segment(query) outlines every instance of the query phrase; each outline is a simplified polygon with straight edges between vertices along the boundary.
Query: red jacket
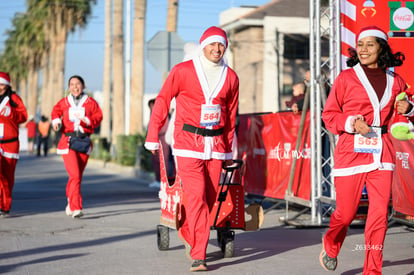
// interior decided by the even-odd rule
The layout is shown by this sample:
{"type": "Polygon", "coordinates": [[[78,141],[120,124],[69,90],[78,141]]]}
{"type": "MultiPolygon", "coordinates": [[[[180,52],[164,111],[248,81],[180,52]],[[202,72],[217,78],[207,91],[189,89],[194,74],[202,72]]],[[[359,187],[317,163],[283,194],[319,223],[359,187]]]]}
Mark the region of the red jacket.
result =
{"type": "MultiPolygon", "coordinates": [[[[69,137],[65,136],[66,133],[71,133],[77,130],[81,132],[86,134],[90,134],[94,133],[94,129],[99,126],[101,122],[103,117],[101,109],[96,101],[92,98],[85,94],[84,93],[77,107],[72,96],[73,95],[68,95],[68,96],[60,100],[53,108],[51,115],[52,121],[52,125],[61,124],[61,129],[62,135],[57,147],[57,154],[67,154],[69,151],[69,137]],[[82,120],[76,122],[71,120],[69,116],[69,111],[71,107],[76,107],[84,108],[84,115],[86,122],[82,120]]],[[[89,153],[92,151],[92,146],[89,153]]]]}
{"type": "Polygon", "coordinates": [[[155,150],[159,149],[158,145],[159,137],[159,133],[168,115],[171,101],[175,96],[176,102],[176,115],[174,126],[173,154],[177,156],[198,158],[199,159],[232,159],[232,143],[234,134],[239,92],[239,81],[235,72],[225,64],[221,76],[221,77],[215,90],[210,92],[199,60],[195,59],[180,63],[173,68],[165,82],[157,98],[151,116],[145,146],[149,150],[155,150]],[[218,124],[213,126],[200,126],[202,104],[219,105],[221,115],[218,124]],[[223,134],[211,137],[205,137],[183,130],[183,124],[188,124],[194,127],[212,129],[219,129],[223,128],[223,134]]]}
{"type": "Polygon", "coordinates": [[[380,154],[368,153],[360,153],[354,152],[354,133],[351,125],[354,118],[359,115],[363,116],[368,125],[373,126],[389,126],[393,115],[395,98],[400,93],[406,89],[406,82],[398,75],[387,71],[387,87],[380,103],[376,94],[359,63],[352,68],[341,72],[335,80],[324,109],[322,115],[323,120],[327,129],[334,134],[339,136],[334,156],[334,166],[333,175],[340,176],[350,175],[372,171],[377,169],[394,170],[395,164],[395,155],[389,134],[382,134],[382,147],[380,154]]]}
{"type": "Polygon", "coordinates": [[[19,159],[19,140],[18,142],[19,132],[19,124],[24,123],[27,119],[27,112],[25,107],[21,99],[17,94],[13,93],[11,96],[12,100],[17,104],[17,107],[11,107],[9,100],[9,97],[5,97],[0,104],[0,110],[7,109],[7,111],[0,112],[0,126],[3,130],[0,130],[0,154],[5,157],[19,159]],[[4,141],[18,139],[11,142],[6,142],[4,141]]]}
{"type": "Polygon", "coordinates": [[[37,126],[35,121],[33,120],[31,120],[26,123],[27,133],[28,138],[35,138],[36,136],[36,126],[37,126]]]}

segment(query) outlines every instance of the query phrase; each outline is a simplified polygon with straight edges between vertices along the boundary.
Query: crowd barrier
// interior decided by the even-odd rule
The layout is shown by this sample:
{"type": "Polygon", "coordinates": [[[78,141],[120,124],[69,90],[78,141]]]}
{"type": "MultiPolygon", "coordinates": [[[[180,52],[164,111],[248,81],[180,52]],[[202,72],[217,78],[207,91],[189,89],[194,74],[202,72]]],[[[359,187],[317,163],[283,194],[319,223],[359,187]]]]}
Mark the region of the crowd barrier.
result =
{"type": "MultiPolygon", "coordinates": [[[[288,186],[291,167],[294,157],[296,161],[295,177],[293,181],[292,190],[295,196],[310,201],[311,184],[310,169],[310,160],[311,154],[310,145],[309,112],[306,118],[303,134],[301,138],[301,145],[299,150],[295,150],[301,117],[290,112],[281,112],[277,113],[257,114],[245,114],[239,116],[238,137],[238,154],[245,162],[242,181],[248,194],[283,200],[288,186]]],[[[414,141],[400,141],[393,139],[394,146],[396,151],[396,168],[392,191],[393,195],[392,199],[394,209],[397,213],[396,217],[402,217],[411,221],[414,215],[414,141]]]]}
{"type": "Polygon", "coordinates": [[[299,150],[295,150],[301,117],[300,115],[295,115],[291,112],[281,112],[258,115],[256,114],[239,115],[238,136],[238,154],[245,162],[245,168],[243,172],[243,182],[246,193],[277,199],[284,199],[285,193],[288,186],[291,167],[294,157],[296,161],[295,177],[293,181],[292,190],[294,195],[306,200],[310,199],[311,182],[310,181],[310,155],[311,157],[310,145],[309,112],[306,118],[305,125],[303,132],[301,146],[299,150]]]}

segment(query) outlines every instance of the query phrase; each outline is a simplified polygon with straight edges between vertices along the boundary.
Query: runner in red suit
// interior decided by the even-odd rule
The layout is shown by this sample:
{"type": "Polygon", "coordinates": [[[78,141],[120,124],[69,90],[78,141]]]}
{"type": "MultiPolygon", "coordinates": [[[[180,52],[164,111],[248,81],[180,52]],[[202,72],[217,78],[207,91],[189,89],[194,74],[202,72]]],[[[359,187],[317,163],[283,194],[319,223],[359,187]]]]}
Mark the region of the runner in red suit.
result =
{"type": "Polygon", "coordinates": [[[215,202],[223,160],[227,165],[232,163],[232,143],[234,134],[239,90],[239,82],[236,73],[223,61],[223,56],[228,45],[226,33],[222,29],[215,27],[209,27],[200,38],[199,53],[191,60],[183,62],[173,67],[155,102],[150,121],[145,146],[149,150],[155,153],[159,148],[159,132],[167,118],[171,101],[174,97],[176,101],[176,116],[174,124],[173,153],[177,163],[177,173],[180,177],[183,189],[183,200],[185,215],[178,233],[181,239],[192,249],[189,256],[192,260],[191,271],[207,270],[206,260],[206,252],[210,231],[209,212],[215,202]]]}
{"type": "Polygon", "coordinates": [[[99,126],[103,118],[101,109],[96,101],[83,92],[85,85],[83,78],[76,75],[69,78],[69,88],[70,94],[66,97],[60,100],[53,108],[51,115],[53,129],[56,131],[61,131],[62,135],[57,146],[57,154],[61,154],[63,158],[65,166],[69,176],[68,182],[66,188],[66,194],[68,202],[66,209],[66,214],[74,218],[78,218],[83,215],[82,210],[81,182],[84,170],[87,164],[88,159],[93,147],[92,142],[88,151],[84,153],[73,150],[69,148],[69,139],[76,136],[89,136],[94,133],[95,128],[99,126]]]}
{"type": "Polygon", "coordinates": [[[395,153],[388,132],[395,106],[398,112],[411,116],[413,112],[411,103],[405,100],[395,103],[397,95],[406,90],[406,83],[399,75],[386,69],[401,65],[404,59],[401,53],[393,54],[388,44],[386,33],[375,26],[363,28],[358,36],[356,50],[351,51],[351,56],[346,63],[351,68],[344,71],[336,78],[323,111],[322,117],[328,130],[339,136],[334,155],[334,168],[333,173],[336,191],[336,208],[331,217],[329,229],[323,238],[320,259],[321,265],[327,270],[335,270],[337,263],[337,257],[347,233],[347,229],[354,218],[360,201],[362,191],[365,184],[368,194],[369,206],[365,228],[365,245],[361,246],[365,251],[365,259],[363,274],[381,274],[383,258],[383,249],[387,226],[387,213],[390,200],[393,172],[395,165],[395,153]]]}
{"type": "Polygon", "coordinates": [[[15,170],[18,158],[19,158],[19,124],[24,123],[27,119],[27,111],[20,97],[16,93],[11,90],[9,73],[0,72],[0,171],[0,216],[8,216],[11,207],[12,199],[12,192],[15,180],[15,170]]]}

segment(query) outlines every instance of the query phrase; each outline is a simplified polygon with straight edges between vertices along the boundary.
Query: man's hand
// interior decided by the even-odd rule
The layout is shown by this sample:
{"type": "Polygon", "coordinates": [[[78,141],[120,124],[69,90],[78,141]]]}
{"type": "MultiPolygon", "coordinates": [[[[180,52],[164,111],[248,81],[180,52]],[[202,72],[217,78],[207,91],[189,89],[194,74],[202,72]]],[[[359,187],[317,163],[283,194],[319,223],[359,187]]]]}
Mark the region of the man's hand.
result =
{"type": "Polygon", "coordinates": [[[225,160],[224,163],[225,167],[227,167],[233,165],[233,160],[225,160]]]}

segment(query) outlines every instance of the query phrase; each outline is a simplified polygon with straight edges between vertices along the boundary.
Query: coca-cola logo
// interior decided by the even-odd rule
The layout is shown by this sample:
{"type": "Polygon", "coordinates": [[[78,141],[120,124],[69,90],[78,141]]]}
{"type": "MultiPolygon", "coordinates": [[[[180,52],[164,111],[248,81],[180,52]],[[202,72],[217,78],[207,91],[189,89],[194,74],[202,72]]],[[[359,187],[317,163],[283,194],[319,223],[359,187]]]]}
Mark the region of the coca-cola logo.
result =
{"type": "Polygon", "coordinates": [[[393,21],[396,27],[397,27],[400,29],[407,29],[411,27],[413,23],[414,19],[414,17],[413,12],[409,9],[405,7],[401,7],[394,12],[393,17],[393,21]]]}

